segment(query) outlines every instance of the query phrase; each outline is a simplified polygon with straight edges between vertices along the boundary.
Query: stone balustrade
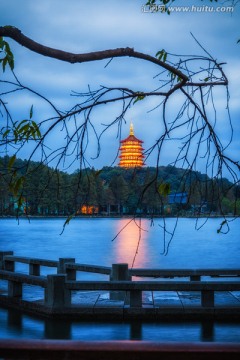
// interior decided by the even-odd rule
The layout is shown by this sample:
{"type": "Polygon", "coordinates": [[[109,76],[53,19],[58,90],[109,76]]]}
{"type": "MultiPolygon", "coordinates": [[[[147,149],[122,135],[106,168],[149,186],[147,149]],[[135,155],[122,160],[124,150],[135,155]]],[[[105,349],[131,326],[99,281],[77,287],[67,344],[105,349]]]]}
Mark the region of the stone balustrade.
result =
{"type": "MultiPolygon", "coordinates": [[[[124,300],[126,305],[134,309],[141,309],[143,305],[142,298],[143,292],[150,291],[157,291],[166,292],[171,291],[180,292],[184,291],[201,293],[200,304],[201,308],[214,308],[214,296],[215,292],[240,291],[240,282],[238,278],[240,271],[239,269],[199,269],[195,270],[187,269],[174,270],[150,269],[128,269],[128,264],[113,264],[111,268],[100,266],[81,264],[75,263],[75,258],[61,258],[57,261],[14,256],[12,252],[0,252],[0,279],[8,281],[7,298],[22,301],[23,285],[41,286],[44,290],[44,298],[42,302],[43,309],[58,310],[64,311],[64,309],[72,307],[72,293],[84,291],[105,291],[110,293],[110,300],[124,300]],[[86,271],[99,273],[111,276],[109,281],[76,281],[76,271],[86,271]],[[16,262],[29,264],[29,274],[25,274],[14,271],[16,262]],[[57,274],[50,274],[46,276],[41,276],[40,266],[57,267],[57,274]],[[146,281],[132,281],[132,275],[137,276],[149,276],[163,278],[173,278],[175,279],[162,279],[146,281]],[[224,279],[218,279],[218,281],[208,280],[201,280],[201,276],[224,276],[224,279]],[[191,281],[185,280],[176,280],[175,277],[189,277],[191,281]],[[226,276],[231,277],[235,277],[230,281],[225,279],[226,276]]],[[[1,299],[5,296],[1,294],[1,299]]],[[[25,299],[25,308],[27,302],[25,299]]]]}

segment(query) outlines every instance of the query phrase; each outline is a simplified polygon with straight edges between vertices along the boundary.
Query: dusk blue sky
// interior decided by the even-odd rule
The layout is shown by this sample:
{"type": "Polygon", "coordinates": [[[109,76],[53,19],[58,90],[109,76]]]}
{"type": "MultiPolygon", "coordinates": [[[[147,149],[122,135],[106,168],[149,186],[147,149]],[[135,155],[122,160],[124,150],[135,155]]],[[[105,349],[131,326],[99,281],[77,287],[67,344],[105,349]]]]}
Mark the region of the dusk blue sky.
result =
{"type": "MultiPolygon", "coordinates": [[[[222,12],[178,12],[170,15],[157,13],[142,12],[143,0],[123,0],[119,1],[101,0],[43,0],[39,1],[29,0],[0,0],[0,24],[17,26],[27,36],[47,46],[77,53],[121,47],[134,47],[135,50],[153,55],[163,48],[169,53],[182,54],[203,54],[191,35],[191,32],[213,57],[222,62],[226,62],[224,69],[229,80],[230,98],[230,109],[234,132],[233,142],[226,152],[234,159],[238,161],[240,127],[239,123],[240,73],[239,64],[240,44],[236,43],[240,36],[240,5],[237,5],[232,13],[222,12]]],[[[96,90],[100,85],[129,87],[137,91],[153,89],[159,85],[158,80],[152,80],[158,69],[134,59],[115,59],[105,68],[108,60],[73,65],[38,55],[9,40],[10,44],[15,56],[15,72],[21,81],[50,99],[60,109],[64,111],[70,108],[77,99],[70,96],[71,91],[82,92],[87,90],[89,85],[96,90]]],[[[150,111],[156,104],[155,100],[141,101],[132,107],[125,117],[126,121],[122,129],[122,137],[128,137],[130,122],[134,123],[135,135],[144,141],[144,148],[149,149],[157,139],[162,130],[161,110],[150,111]]],[[[94,160],[90,159],[96,155],[96,144],[94,138],[90,139],[91,147],[88,154],[90,164],[97,169],[112,165],[118,150],[117,127],[113,127],[103,135],[100,157],[94,160]]],[[[35,120],[40,121],[50,116],[49,109],[35,97],[19,95],[15,97],[11,107],[16,120],[25,118],[33,103],[35,120]]],[[[217,130],[223,144],[229,140],[230,133],[225,122],[224,101],[225,93],[219,90],[216,94],[216,108],[220,110],[217,130]]],[[[102,124],[111,123],[121,108],[115,104],[101,108],[94,112],[94,123],[99,131],[103,128],[102,124]]],[[[166,165],[172,162],[176,154],[174,144],[163,150],[159,165],[166,165]]],[[[202,6],[209,5],[216,7],[219,3],[211,3],[207,1],[176,1],[176,5],[202,6]]],[[[61,131],[59,130],[49,137],[49,144],[62,144],[61,131]]],[[[156,166],[156,154],[152,154],[147,161],[147,165],[156,166]]],[[[19,154],[24,158],[28,157],[28,153],[26,149],[19,154]]],[[[172,100],[178,104],[181,99],[176,97],[172,100]]],[[[76,163],[70,170],[75,170],[79,164],[76,163]]],[[[222,2],[224,7],[228,2],[222,2]]],[[[117,159],[113,165],[118,164],[117,159]]]]}

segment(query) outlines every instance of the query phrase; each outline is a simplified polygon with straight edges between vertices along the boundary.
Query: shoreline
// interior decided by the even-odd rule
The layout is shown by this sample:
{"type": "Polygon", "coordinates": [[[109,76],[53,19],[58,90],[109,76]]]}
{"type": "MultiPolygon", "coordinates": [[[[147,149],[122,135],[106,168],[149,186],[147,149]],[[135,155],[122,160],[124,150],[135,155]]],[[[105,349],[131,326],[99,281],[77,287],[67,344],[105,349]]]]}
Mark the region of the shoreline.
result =
{"type": "MultiPolygon", "coordinates": [[[[74,219],[99,219],[103,218],[110,219],[200,219],[198,218],[207,219],[215,219],[213,218],[220,219],[218,218],[226,219],[224,218],[236,219],[240,217],[239,215],[208,215],[204,214],[204,215],[181,216],[165,216],[155,215],[151,216],[147,215],[142,216],[138,215],[115,215],[111,214],[113,215],[77,215],[73,217],[70,221],[74,219]]],[[[33,219],[68,219],[69,216],[65,215],[33,215],[25,216],[21,215],[17,217],[13,215],[0,215],[0,219],[17,219],[15,220],[22,219],[30,220],[33,219]]]]}

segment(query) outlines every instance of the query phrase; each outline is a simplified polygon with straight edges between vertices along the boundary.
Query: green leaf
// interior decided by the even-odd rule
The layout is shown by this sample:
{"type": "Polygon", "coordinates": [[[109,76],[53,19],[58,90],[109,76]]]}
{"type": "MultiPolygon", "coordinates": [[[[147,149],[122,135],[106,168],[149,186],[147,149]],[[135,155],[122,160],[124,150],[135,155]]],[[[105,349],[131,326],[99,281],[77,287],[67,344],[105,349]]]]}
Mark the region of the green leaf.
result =
{"type": "Polygon", "coordinates": [[[218,230],[217,228],[217,232],[218,234],[222,232],[222,230],[223,226],[227,224],[227,220],[226,219],[222,221],[219,228],[218,230]]]}
{"type": "Polygon", "coordinates": [[[16,197],[19,191],[22,187],[25,180],[25,177],[21,176],[23,177],[18,178],[13,187],[13,192],[16,197]]]}
{"type": "Polygon", "coordinates": [[[19,209],[20,209],[24,202],[24,199],[22,195],[21,194],[18,198],[17,202],[18,208],[19,209]]]}
{"type": "Polygon", "coordinates": [[[32,104],[30,111],[30,119],[32,119],[33,113],[33,106],[32,104]]]}
{"type": "Polygon", "coordinates": [[[163,49],[161,50],[156,53],[156,57],[160,60],[164,62],[166,62],[167,58],[167,52],[163,49]]]}
{"type": "Polygon", "coordinates": [[[15,127],[13,131],[15,144],[16,143],[19,141],[25,140],[27,141],[31,138],[33,138],[35,140],[41,138],[41,133],[38,125],[35,121],[31,120],[26,120],[26,119],[19,122],[15,122],[14,127],[15,127]]]}
{"type": "Polygon", "coordinates": [[[8,65],[9,65],[12,71],[14,68],[14,61],[13,57],[8,57],[10,56],[7,57],[8,61],[8,65]]]}
{"type": "Polygon", "coordinates": [[[158,188],[158,190],[159,194],[166,197],[168,194],[169,196],[169,194],[171,190],[170,183],[161,183],[158,188]]]}
{"type": "Polygon", "coordinates": [[[160,61],[163,55],[164,50],[165,51],[163,48],[162,50],[157,52],[155,56],[156,56],[160,61]]]}
{"type": "Polygon", "coordinates": [[[65,229],[66,225],[69,225],[70,221],[75,217],[75,213],[70,215],[69,215],[67,219],[65,221],[63,225],[63,228],[61,233],[59,234],[62,235],[65,229]]]}
{"type": "Polygon", "coordinates": [[[2,64],[3,72],[5,72],[5,70],[7,62],[7,58],[6,56],[3,60],[2,58],[2,64]]]}
{"type": "Polygon", "coordinates": [[[0,49],[3,49],[4,45],[4,42],[3,37],[0,37],[0,49]]]}
{"type": "Polygon", "coordinates": [[[99,170],[95,172],[95,176],[96,178],[101,174],[103,170],[101,170],[103,169],[99,170]]]}
{"type": "Polygon", "coordinates": [[[22,125],[29,122],[30,121],[25,119],[19,122],[20,123],[17,122],[14,124],[17,130],[19,130],[22,125]]]}
{"type": "Polygon", "coordinates": [[[151,5],[155,4],[155,1],[157,0],[148,0],[146,4],[147,5],[151,5]]]}
{"type": "Polygon", "coordinates": [[[15,197],[17,197],[19,192],[22,187],[24,182],[25,182],[25,177],[23,176],[16,179],[14,178],[12,182],[9,184],[9,188],[11,192],[12,192],[15,197]]]}
{"type": "Polygon", "coordinates": [[[5,42],[1,36],[0,41],[0,50],[1,48],[4,53],[5,51],[5,57],[0,60],[0,62],[2,63],[2,67],[4,73],[5,71],[6,65],[8,64],[12,71],[14,68],[14,57],[9,45],[6,41],[5,42]]]}
{"type": "Polygon", "coordinates": [[[38,124],[34,121],[32,119],[32,125],[34,132],[34,137],[36,138],[40,138],[41,136],[40,128],[39,128],[38,124]]]}
{"type": "Polygon", "coordinates": [[[11,157],[10,158],[8,164],[8,169],[10,170],[12,167],[16,159],[16,154],[15,154],[11,157]]]}
{"type": "Polygon", "coordinates": [[[4,137],[5,139],[10,132],[10,129],[7,129],[2,135],[3,139],[4,137]]]}
{"type": "Polygon", "coordinates": [[[133,101],[133,105],[134,104],[139,101],[143,100],[145,97],[145,95],[142,95],[140,92],[139,94],[135,100],[133,101]]]}

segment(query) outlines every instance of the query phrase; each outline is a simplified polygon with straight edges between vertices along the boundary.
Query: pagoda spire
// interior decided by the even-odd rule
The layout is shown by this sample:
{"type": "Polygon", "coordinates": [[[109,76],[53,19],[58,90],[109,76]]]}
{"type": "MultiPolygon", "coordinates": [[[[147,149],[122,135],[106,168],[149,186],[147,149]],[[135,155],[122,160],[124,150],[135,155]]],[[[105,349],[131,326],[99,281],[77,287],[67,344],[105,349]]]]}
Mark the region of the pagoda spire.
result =
{"type": "Polygon", "coordinates": [[[130,128],[130,135],[133,135],[134,137],[134,131],[133,124],[131,121],[130,128]]]}

